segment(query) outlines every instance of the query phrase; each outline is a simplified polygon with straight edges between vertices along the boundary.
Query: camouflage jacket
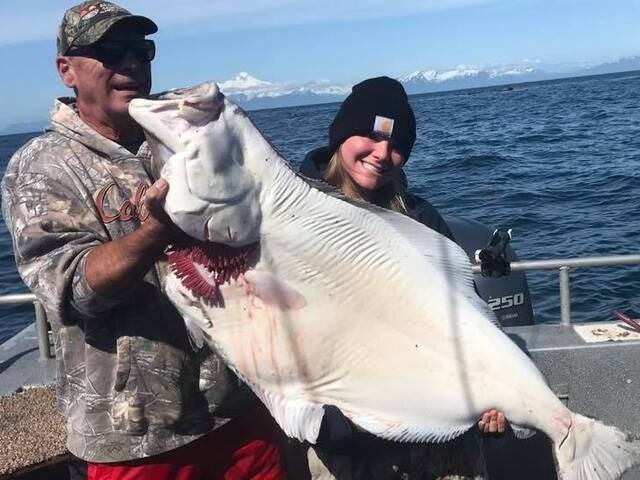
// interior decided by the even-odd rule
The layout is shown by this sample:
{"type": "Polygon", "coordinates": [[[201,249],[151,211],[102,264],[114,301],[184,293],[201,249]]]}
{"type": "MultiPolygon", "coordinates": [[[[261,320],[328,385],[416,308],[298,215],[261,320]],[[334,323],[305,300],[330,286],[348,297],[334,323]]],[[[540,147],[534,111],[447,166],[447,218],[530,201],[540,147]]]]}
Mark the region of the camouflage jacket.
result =
{"type": "Polygon", "coordinates": [[[153,455],[184,445],[246,410],[253,398],[216,355],[208,349],[193,351],[182,319],[159,288],[160,264],[123,298],[106,298],[91,289],[84,277],[85,261],[92,248],[127,234],[137,228],[144,217],[143,196],[151,182],[148,150],[144,145],[136,155],[99,134],[81,120],[71,104],[72,99],[59,99],[52,112],[50,128],[17,151],[9,163],[2,184],[3,215],[13,238],[16,262],[22,278],[45,308],[54,333],[59,407],[67,419],[67,447],[74,455],[92,462],[116,462],[153,455]]]}

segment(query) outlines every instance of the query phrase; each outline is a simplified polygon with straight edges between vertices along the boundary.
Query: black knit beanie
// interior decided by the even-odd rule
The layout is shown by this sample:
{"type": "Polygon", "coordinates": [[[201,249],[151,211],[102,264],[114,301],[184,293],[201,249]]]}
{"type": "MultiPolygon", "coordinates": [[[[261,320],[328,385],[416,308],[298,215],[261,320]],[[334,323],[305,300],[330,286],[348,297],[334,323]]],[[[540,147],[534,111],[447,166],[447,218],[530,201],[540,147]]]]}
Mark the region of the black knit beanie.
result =
{"type": "Polygon", "coordinates": [[[329,129],[329,145],[331,156],[344,140],[355,135],[366,136],[375,131],[379,131],[388,135],[393,139],[398,150],[408,159],[416,136],[416,127],[414,114],[403,86],[397,81],[388,77],[379,77],[366,80],[354,86],[350,95],[344,100],[329,129]]]}

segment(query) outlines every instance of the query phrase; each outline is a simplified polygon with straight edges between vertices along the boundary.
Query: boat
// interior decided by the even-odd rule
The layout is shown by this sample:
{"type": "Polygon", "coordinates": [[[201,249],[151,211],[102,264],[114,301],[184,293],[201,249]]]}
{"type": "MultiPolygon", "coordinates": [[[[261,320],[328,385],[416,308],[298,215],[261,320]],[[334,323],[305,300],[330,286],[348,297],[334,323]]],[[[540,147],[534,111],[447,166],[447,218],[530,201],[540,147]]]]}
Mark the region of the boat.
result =
{"type": "MultiPolygon", "coordinates": [[[[640,433],[640,418],[636,401],[640,396],[640,325],[620,312],[620,322],[594,318],[589,322],[572,323],[571,312],[570,273],[572,269],[640,265],[640,255],[617,255],[582,258],[520,261],[509,244],[510,233],[493,230],[476,221],[462,218],[446,218],[446,222],[472,262],[477,292],[494,311],[506,334],[530,355],[558,397],[574,411],[599,419],[631,433],[640,433]],[[540,269],[553,269],[559,272],[559,297],[561,316],[557,324],[536,324],[525,272],[540,269]]],[[[64,427],[62,418],[55,409],[52,384],[55,378],[55,363],[51,334],[47,327],[44,310],[32,294],[0,295],[0,306],[34,303],[35,322],[0,346],[0,419],[4,445],[0,447],[0,478],[28,480],[68,478],[67,467],[72,460],[64,445],[64,427]],[[40,415],[28,414],[35,403],[40,415]],[[5,430],[11,422],[11,436],[5,430]]],[[[552,480],[557,479],[549,441],[541,432],[526,440],[517,440],[509,430],[502,436],[484,436],[484,450],[491,479],[552,480]]],[[[625,480],[640,479],[640,468],[636,467],[624,475],[625,480]]],[[[399,470],[397,478],[405,478],[399,470]]]]}

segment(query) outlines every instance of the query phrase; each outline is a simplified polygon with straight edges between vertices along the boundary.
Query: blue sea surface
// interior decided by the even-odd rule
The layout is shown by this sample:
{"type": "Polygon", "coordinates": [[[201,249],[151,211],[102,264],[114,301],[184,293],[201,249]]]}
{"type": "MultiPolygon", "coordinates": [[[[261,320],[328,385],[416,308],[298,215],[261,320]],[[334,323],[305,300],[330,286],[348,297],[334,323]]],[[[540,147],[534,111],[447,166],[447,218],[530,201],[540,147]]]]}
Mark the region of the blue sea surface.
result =
{"type": "MultiPolygon", "coordinates": [[[[411,100],[417,119],[418,137],[406,169],[411,189],[437,206],[443,215],[471,218],[493,227],[512,228],[514,237],[512,244],[521,260],[546,259],[640,253],[640,72],[611,75],[413,96],[411,100]]],[[[614,307],[640,315],[640,266],[572,270],[572,319],[578,321],[611,320],[614,307]]],[[[338,103],[248,112],[255,123],[292,164],[297,166],[309,149],[326,144],[328,127],[338,107],[338,103]]],[[[537,322],[557,322],[559,318],[558,273],[551,271],[536,271],[527,273],[537,322]]],[[[6,226],[0,222],[0,294],[26,291],[16,271],[6,226]]],[[[32,307],[1,307],[0,342],[17,332],[33,319],[32,307]]],[[[4,172],[8,160],[15,150],[37,133],[0,137],[0,172],[4,172]]]]}

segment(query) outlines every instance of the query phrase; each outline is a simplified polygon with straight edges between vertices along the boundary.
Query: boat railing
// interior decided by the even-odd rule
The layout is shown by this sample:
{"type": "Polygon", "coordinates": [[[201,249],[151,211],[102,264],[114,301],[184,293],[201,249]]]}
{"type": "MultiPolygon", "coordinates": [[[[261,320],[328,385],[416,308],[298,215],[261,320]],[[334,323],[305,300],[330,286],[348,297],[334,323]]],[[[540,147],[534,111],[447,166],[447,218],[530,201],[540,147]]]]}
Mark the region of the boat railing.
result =
{"type": "Polygon", "coordinates": [[[15,294],[0,295],[0,306],[12,305],[19,305],[31,303],[33,304],[35,312],[35,323],[38,342],[39,355],[41,360],[45,360],[52,357],[49,340],[47,320],[45,311],[41,303],[36,298],[35,294],[25,293],[15,294]]]}
{"type": "MultiPolygon", "coordinates": [[[[548,270],[554,269],[559,271],[559,289],[561,316],[560,324],[571,325],[571,312],[570,273],[571,269],[582,268],[640,265],[640,255],[616,255],[614,256],[603,256],[549,260],[519,261],[509,263],[512,271],[548,270]]],[[[16,294],[0,295],[0,306],[7,305],[18,305],[32,303],[35,310],[36,328],[40,358],[47,359],[52,357],[49,340],[47,322],[45,310],[33,294],[23,293],[25,294],[16,294]]],[[[480,264],[475,264],[472,268],[475,274],[481,274],[480,264]]]]}
{"type": "MultiPolygon", "coordinates": [[[[613,256],[601,256],[578,258],[547,260],[521,261],[510,262],[511,271],[547,270],[554,269],[559,271],[559,290],[561,317],[560,322],[563,326],[571,324],[571,315],[570,270],[577,268],[586,268],[619,266],[640,265],[640,255],[615,255],[613,256]]],[[[477,274],[481,273],[480,264],[473,265],[473,272],[477,274]]]]}

